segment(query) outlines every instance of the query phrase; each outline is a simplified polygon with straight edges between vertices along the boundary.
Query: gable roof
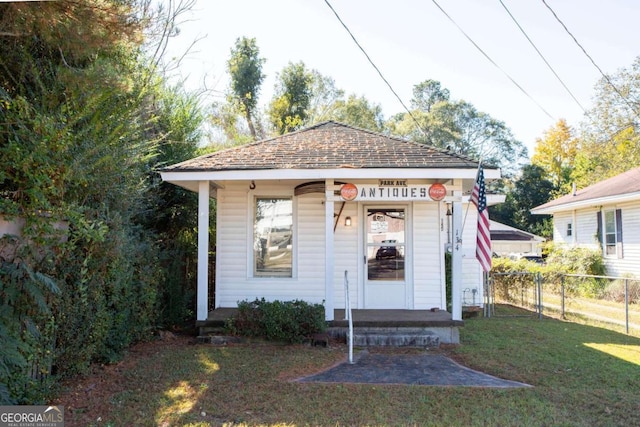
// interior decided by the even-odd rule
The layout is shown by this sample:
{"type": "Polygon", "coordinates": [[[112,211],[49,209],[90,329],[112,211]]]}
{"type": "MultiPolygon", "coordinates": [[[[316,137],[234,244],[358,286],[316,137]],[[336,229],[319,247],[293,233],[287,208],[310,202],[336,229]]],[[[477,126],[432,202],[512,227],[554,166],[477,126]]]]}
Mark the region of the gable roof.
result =
{"type": "Polygon", "coordinates": [[[521,230],[493,220],[490,220],[490,235],[492,241],[536,241],[541,242],[545,240],[543,237],[521,230]]]}
{"type": "Polygon", "coordinates": [[[467,157],[431,146],[381,134],[332,121],[326,121],[292,133],[212,153],[164,168],[162,172],[235,171],[287,169],[389,168],[447,168],[476,169],[479,163],[467,157]]]}
{"type": "Polygon", "coordinates": [[[554,212],[570,210],[579,208],[631,200],[640,200],[640,167],[620,174],[577,191],[573,194],[566,195],[542,205],[534,208],[530,211],[534,214],[551,214],[554,212]]]}

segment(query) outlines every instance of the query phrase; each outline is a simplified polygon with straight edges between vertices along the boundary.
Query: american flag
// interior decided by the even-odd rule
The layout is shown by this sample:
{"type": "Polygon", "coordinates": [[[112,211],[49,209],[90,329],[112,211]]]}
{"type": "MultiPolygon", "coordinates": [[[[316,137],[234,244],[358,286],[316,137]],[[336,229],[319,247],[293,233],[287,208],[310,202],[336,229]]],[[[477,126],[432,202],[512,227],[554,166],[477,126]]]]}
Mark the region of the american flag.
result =
{"type": "Polygon", "coordinates": [[[489,216],[486,199],[486,192],[483,169],[480,165],[475,184],[473,188],[470,201],[476,205],[478,211],[477,234],[477,239],[476,256],[483,270],[487,273],[491,268],[492,262],[491,257],[492,255],[490,233],[489,216]]]}

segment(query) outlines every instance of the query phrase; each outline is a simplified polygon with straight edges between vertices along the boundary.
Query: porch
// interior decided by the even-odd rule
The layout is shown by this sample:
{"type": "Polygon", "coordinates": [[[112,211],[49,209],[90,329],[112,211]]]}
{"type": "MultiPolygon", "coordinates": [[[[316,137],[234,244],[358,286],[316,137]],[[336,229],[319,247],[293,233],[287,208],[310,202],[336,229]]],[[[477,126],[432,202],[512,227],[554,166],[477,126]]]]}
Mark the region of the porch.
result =
{"type": "MultiPolygon", "coordinates": [[[[465,324],[462,320],[453,320],[451,313],[443,310],[434,311],[428,310],[377,309],[358,309],[352,310],[354,334],[354,346],[400,346],[437,347],[440,343],[459,344],[459,328],[465,324]]],[[[232,308],[219,308],[209,312],[207,320],[197,322],[198,331],[201,336],[213,333],[223,327],[226,320],[233,316],[238,309],[232,308]]],[[[332,337],[338,339],[346,339],[348,330],[348,322],[345,318],[345,309],[335,309],[334,314],[334,320],[328,322],[327,333],[332,337]]]]}

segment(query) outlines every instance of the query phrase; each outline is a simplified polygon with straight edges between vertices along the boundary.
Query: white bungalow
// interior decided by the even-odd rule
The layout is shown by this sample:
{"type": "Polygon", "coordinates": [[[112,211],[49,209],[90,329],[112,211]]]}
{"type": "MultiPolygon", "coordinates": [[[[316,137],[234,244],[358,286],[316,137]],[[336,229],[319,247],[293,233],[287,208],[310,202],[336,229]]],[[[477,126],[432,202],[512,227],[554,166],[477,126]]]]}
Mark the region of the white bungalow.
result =
{"type": "Polygon", "coordinates": [[[534,214],[546,214],[553,215],[553,240],[557,244],[573,247],[586,247],[601,250],[608,275],[621,276],[630,274],[640,278],[640,168],[636,168],[559,198],[530,210],[534,214]]]}
{"type": "MultiPolygon", "coordinates": [[[[197,322],[205,322],[213,309],[237,307],[239,301],[260,298],[282,301],[300,299],[312,303],[323,303],[327,321],[334,321],[336,310],[345,308],[344,276],[348,272],[352,309],[421,311],[446,313],[445,272],[445,252],[452,251],[452,311],[449,320],[462,320],[462,289],[474,289],[482,296],[482,272],[475,256],[477,211],[467,206],[478,168],[478,162],[450,152],[334,122],[325,122],[293,133],[213,153],[168,167],[161,171],[162,179],[199,193],[197,322]],[[216,198],[217,231],[216,236],[215,303],[208,306],[209,198],[216,198]]],[[[485,167],[485,179],[492,180],[500,177],[499,169],[485,167]]]]}

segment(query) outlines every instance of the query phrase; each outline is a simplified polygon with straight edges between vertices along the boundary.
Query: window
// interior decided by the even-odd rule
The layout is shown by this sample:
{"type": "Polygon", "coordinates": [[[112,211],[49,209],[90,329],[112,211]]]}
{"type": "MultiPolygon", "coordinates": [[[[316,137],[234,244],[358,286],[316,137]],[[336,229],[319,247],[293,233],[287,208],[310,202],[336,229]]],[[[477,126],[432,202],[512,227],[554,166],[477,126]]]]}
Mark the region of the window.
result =
{"type": "Polygon", "coordinates": [[[566,236],[572,236],[572,224],[570,221],[568,224],[567,222],[566,236]]]}
{"type": "Polygon", "coordinates": [[[619,258],[623,258],[623,245],[622,222],[622,212],[619,208],[615,210],[607,210],[603,212],[598,212],[598,233],[603,249],[604,256],[616,256],[619,258]]]}
{"type": "Polygon", "coordinates": [[[255,199],[254,236],[254,277],[292,277],[293,229],[293,204],[291,198],[260,197],[255,199]]]}

